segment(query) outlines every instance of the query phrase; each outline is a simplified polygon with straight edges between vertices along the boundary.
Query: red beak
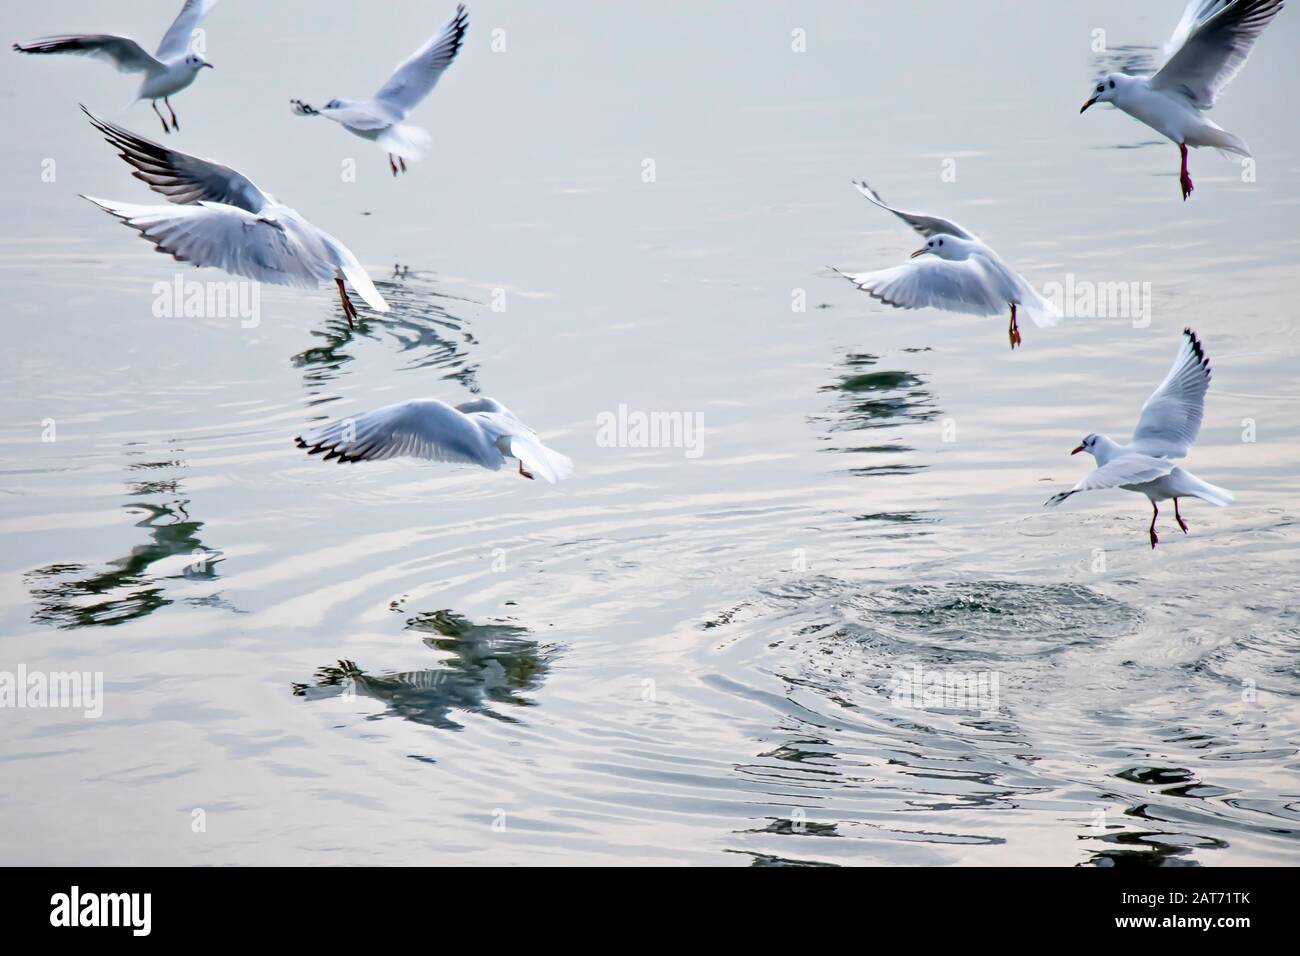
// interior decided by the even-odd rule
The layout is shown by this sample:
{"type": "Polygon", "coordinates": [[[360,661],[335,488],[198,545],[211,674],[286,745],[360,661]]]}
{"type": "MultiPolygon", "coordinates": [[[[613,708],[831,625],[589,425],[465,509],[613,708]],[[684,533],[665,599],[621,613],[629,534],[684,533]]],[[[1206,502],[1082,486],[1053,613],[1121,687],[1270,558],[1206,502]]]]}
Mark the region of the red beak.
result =
{"type": "Polygon", "coordinates": [[[1084,446],[1080,445],[1072,450],[1070,454],[1073,455],[1085,451],[1084,446]]]}
{"type": "Polygon", "coordinates": [[[1086,101],[1080,109],[1080,113],[1084,112],[1092,105],[1097,101],[1095,97],[1086,101]]]}
{"type": "Polygon", "coordinates": [[[909,258],[915,258],[922,255],[926,254],[929,250],[928,248],[923,248],[918,250],[917,250],[910,254],[909,258]]]}

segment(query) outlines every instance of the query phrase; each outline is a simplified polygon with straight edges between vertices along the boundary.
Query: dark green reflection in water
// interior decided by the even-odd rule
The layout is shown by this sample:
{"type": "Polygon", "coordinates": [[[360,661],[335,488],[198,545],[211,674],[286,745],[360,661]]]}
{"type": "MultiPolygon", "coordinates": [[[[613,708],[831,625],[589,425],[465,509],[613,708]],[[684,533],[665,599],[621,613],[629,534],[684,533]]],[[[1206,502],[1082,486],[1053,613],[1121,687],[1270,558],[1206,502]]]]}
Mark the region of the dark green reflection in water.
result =
{"type": "Polygon", "coordinates": [[[832,395],[834,400],[830,413],[813,419],[828,431],[827,441],[836,442],[824,450],[847,454],[869,456],[866,463],[850,468],[852,474],[866,477],[910,474],[928,466],[899,460],[901,456],[914,451],[908,444],[881,435],[879,430],[923,423],[936,418],[940,413],[924,380],[917,374],[902,370],[878,369],[878,356],[866,353],[849,353],[840,361],[837,380],[820,388],[821,392],[832,395]],[[840,433],[869,432],[856,442],[840,444],[834,436],[840,433]]]}
{"type": "MultiPolygon", "coordinates": [[[[123,507],[145,516],[134,526],[148,530],[149,542],[133,547],[125,557],[107,562],[98,572],[81,563],[56,563],[35,569],[25,574],[36,608],[32,615],[33,622],[63,628],[116,625],[145,616],[174,602],[165,593],[164,581],[176,578],[214,580],[220,555],[203,545],[199,535],[204,523],[188,515],[189,499],[177,497],[170,501],[130,501],[123,507]],[[192,558],[180,572],[160,577],[148,573],[154,564],[181,554],[192,558]]],[[[174,496],[181,494],[181,478],[173,476],[127,482],[127,497],[142,498],[174,496]]],[[[131,463],[128,470],[149,472],[184,468],[182,461],[170,460],[131,463]]]]}
{"type": "Polygon", "coordinates": [[[408,269],[396,268],[390,280],[376,283],[392,309],[391,313],[379,314],[364,310],[358,318],[356,329],[350,328],[339,304],[335,302],[335,314],[324,329],[311,334],[319,340],[317,344],[292,356],[292,365],[303,370],[305,386],[316,395],[322,386],[337,379],[355,358],[351,347],[360,339],[389,340],[407,360],[404,369],[442,369],[444,379],[457,381],[472,393],[480,392],[476,378],[478,363],[470,361],[470,352],[478,343],[465,326],[465,322],[448,311],[446,305],[470,301],[437,292],[427,278],[408,269]]]}
{"type": "Polygon", "coordinates": [[[351,660],[318,669],[312,684],[293,684],[293,694],[312,700],[355,694],[384,702],[388,710],[371,718],[397,716],[422,724],[447,729],[462,729],[462,725],[451,717],[452,711],[472,712],[511,723],[517,718],[494,709],[494,705],[533,706],[523,694],[538,689],[549,670],[552,652],[529,638],[527,629],[507,623],[476,624],[449,610],[438,610],[407,619],[406,629],[422,635],[422,644],[443,656],[435,667],[370,675],[351,660]]]}

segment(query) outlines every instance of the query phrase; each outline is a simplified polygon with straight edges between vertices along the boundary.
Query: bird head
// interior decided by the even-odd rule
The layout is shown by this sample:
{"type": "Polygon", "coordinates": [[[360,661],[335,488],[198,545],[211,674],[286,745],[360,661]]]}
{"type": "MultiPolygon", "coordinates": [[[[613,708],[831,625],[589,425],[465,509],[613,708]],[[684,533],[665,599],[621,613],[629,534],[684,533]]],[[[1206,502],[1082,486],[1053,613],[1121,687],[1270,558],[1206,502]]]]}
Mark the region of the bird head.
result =
{"type": "Polygon", "coordinates": [[[1113,102],[1124,83],[1128,78],[1125,74],[1117,73],[1111,73],[1105,75],[1098,81],[1089,98],[1082,106],[1080,112],[1086,111],[1089,107],[1098,102],[1113,102]]]}
{"type": "Polygon", "coordinates": [[[968,258],[970,251],[970,243],[956,236],[944,234],[932,236],[927,240],[924,246],[911,254],[911,259],[922,255],[931,254],[941,258],[952,260],[958,260],[968,258]]]}
{"type": "Polygon", "coordinates": [[[204,67],[213,68],[212,64],[208,62],[202,57],[195,53],[189,53],[185,58],[184,62],[192,71],[196,72],[204,67]]]}
{"type": "Polygon", "coordinates": [[[1081,443],[1071,451],[1071,455],[1086,452],[1093,456],[1099,466],[1104,464],[1114,456],[1120,447],[1107,436],[1100,434],[1088,434],[1081,443]]]}

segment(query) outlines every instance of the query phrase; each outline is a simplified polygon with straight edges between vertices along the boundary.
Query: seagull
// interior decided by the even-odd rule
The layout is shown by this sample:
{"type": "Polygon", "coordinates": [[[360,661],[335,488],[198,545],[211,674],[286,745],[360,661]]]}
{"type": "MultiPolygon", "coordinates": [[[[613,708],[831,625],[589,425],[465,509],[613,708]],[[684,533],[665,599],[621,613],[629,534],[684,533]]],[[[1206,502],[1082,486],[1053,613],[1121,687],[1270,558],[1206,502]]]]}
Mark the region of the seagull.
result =
{"type": "Polygon", "coordinates": [[[1012,350],[1022,342],[1017,322],[1017,306],[1024,310],[1039,327],[1056,325],[1061,314],[1057,307],[1042,297],[1027,281],[1008,266],[991,248],[956,223],[938,217],[902,211],[886,204],[865,182],[852,183],[869,201],[899,217],[927,240],[924,246],[911,254],[912,262],[870,273],[850,274],[833,269],[879,301],[904,309],[931,307],[974,315],[995,315],[1010,306],[1009,338],[1012,350]]]}
{"type": "Polygon", "coordinates": [[[1103,434],[1090,434],[1070,453],[1089,452],[1099,466],[1069,490],[1055,495],[1044,504],[1054,507],[1078,492],[1118,487],[1147,495],[1154,509],[1148,533],[1153,550],[1159,541],[1155,528],[1159,501],[1173,499],[1177,523],[1185,534],[1189,527],[1179,512],[1179,497],[1196,497],[1221,507],[1233,502],[1233,493],[1203,481],[1172,462],[1187,456],[1201,428],[1205,395],[1211,378],[1211,366],[1197,334],[1187,327],[1169,373],[1145,403],[1130,443],[1122,446],[1103,434]]]}
{"type": "Polygon", "coordinates": [[[332,99],[319,111],[297,98],[290,101],[296,115],[325,117],[339,123],[350,132],[362,138],[373,141],[387,152],[390,168],[394,176],[406,171],[406,159],[415,160],[424,155],[431,141],[429,133],[422,128],[403,124],[409,113],[430,93],[461,47],[468,24],[468,17],[463,3],[446,27],[399,65],[384,85],[368,100],[332,99]]]}
{"type": "Polygon", "coordinates": [[[1081,114],[1096,102],[1109,102],[1177,144],[1182,155],[1179,181],[1184,202],[1191,195],[1193,184],[1188,171],[1188,147],[1212,146],[1222,154],[1252,155],[1243,139],[1221,128],[1206,116],[1223,89],[1242,69],[1256,40],[1284,5],[1284,0],[1190,0],[1177,29],[1165,47],[1165,62],[1154,75],[1130,75],[1118,71],[1104,75],[1081,108],[1081,114]]]}
{"type": "Polygon", "coordinates": [[[326,453],[323,460],[336,459],[341,463],[406,456],[444,462],[476,464],[496,472],[508,457],[518,461],[518,474],[531,480],[538,474],[552,484],[571,475],[573,468],[571,459],[545,446],[531,429],[524,425],[508,408],[491,398],[479,398],[453,407],[437,399],[425,398],[388,405],[360,416],[332,422],[295,439],[298,447],[309,449],[309,454],[326,453]]]}
{"type": "Polygon", "coordinates": [[[218,268],[256,281],[314,289],[325,280],[334,279],[350,327],[358,313],[344,289],[345,278],[372,309],[388,313],[389,307],[356,258],[343,244],[258,188],[252,181],[229,167],[164,147],[93,115],[82,107],[92,124],[136,171],[132,174],[176,205],[140,205],[82,196],[135,229],[158,249],[179,261],[218,268]]]}
{"type": "Polygon", "coordinates": [[[14,51],[32,54],[68,53],[93,57],[112,63],[119,72],[145,74],[136,101],[148,98],[166,133],[180,128],[168,98],[192,84],[202,68],[213,68],[203,57],[189,51],[191,35],[199,23],[218,0],[186,0],[180,12],[162,40],[155,54],[151,57],[134,39],[104,34],[54,36],[37,40],[27,44],[13,44],[14,51]],[[161,97],[171,116],[171,127],[158,109],[156,102],[161,97]]]}

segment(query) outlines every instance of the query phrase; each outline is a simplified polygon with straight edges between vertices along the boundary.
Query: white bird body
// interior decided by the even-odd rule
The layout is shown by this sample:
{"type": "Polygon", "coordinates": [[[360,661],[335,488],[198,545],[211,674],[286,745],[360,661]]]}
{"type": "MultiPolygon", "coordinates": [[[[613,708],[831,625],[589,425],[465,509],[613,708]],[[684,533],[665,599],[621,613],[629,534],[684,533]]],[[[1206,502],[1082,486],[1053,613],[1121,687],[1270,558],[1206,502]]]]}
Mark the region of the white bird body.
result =
{"type": "Polygon", "coordinates": [[[231,168],[164,147],[95,117],[83,108],[92,123],[136,170],[135,176],[169,199],[172,205],[144,205],[84,197],[138,231],[141,236],[177,260],[215,268],[261,282],[316,289],[321,282],[335,280],[350,325],[356,313],[342,288],[345,279],[372,308],[385,313],[390,308],[349,248],[231,168]]]}
{"type": "Polygon", "coordinates": [[[1127,490],[1140,492],[1153,502],[1186,497],[1195,497],[1218,506],[1226,506],[1234,500],[1231,492],[1202,480],[1180,467],[1174,467],[1168,474],[1157,479],[1137,485],[1129,485],[1119,486],[1127,490]]]}
{"type": "Polygon", "coordinates": [[[1023,309],[1039,328],[1057,324],[1061,312],[984,242],[954,222],[925,214],[904,212],[887,204],[864,182],[854,182],[859,191],[874,204],[894,214],[927,239],[925,246],[913,253],[908,263],[869,273],[850,274],[834,270],[876,299],[897,308],[912,309],[931,307],[967,314],[994,315],[1011,308],[1009,334],[1013,348],[1021,342],[1015,315],[1017,308],[1023,309]]]}
{"type": "Polygon", "coordinates": [[[1155,130],[1175,144],[1185,144],[1192,147],[1210,147],[1243,156],[1251,156],[1248,144],[1212,121],[1188,99],[1182,96],[1173,96],[1152,86],[1152,77],[1117,74],[1115,95],[1111,102],[1118,108],[1155,130]]]}
{"type": "Polygon", "coordinates": [[[1099,102],[1110,103],[1178,145],[1181,153],[1180,184],[1185,201],[1194,188],[1187,167],[1187,148],[1208,147],[1246,157],[1252,155],[1245,141],[1216,124],[1205,115],[1224,88],[1243,67],[1257,38],[1285,4],[1285,0],[1191,0],[1166,49],[1166,59],[1160,70],[1149,76],[1112,72],[1102,77],[1080,112],[1099,102]]]}
{"type": "Polygon", "coordinates": [[[212,66],[205,61],[201,63],[194,63],[186,59],[161,64],[162,69],[146,73],[137,94],[137,100],[166,98],[185,89],[193,83],[202,68],[212,66]]]}
{"type": "Polygon", "coordinates": [[[572,460],[548,447],[504,405],[491,398],[479,398],[453,407],[433,397],[392,404],[354,418],[336,420],[295,439],[299,447],[309,449],[309,454],[324,453],[324,460],[336,459],[341,463],[406,456],[445,462],[475,464],[495,472],[510,458],[519,461],[519,473],[528,479],[538,475],[553,484],[572,474],[572,460]]]}
{"type": "Polygon", "coordinates": [[[202,69],[213,67],[204,58],[190,51],[191,34],[218,0],[186,0],[180,12],[164,36],[155,54],[151,55],[133,39],[109,34],[77,34],[48,37],[26,44],[13,44],[16,51],[32,54],[72,54],[92,57],[112,64],[119,72],[144,74],[135,100],[164,100],[171,114],[172,124],[170,128],[154,102],[154,110],[162,122],[165,133],[178,128],[174,111],[167,100],[171,96],[189,87],[202,69]]]}
{"type": "Polygon", "coordinates": [[[399,65],[383,86],[369,100],[331,99],[319,110],[298,99],[290,100],[295,114],[306,116],[323,116],[338,123],[354,135],[375,143],[389,154],[390,167],[394,175],[405,170],[405,160],[416,160],[427,154],[432,138],[426,130],[404,122],[410,113],[431,91],[458,53],[469,24],[464,5],[459,5],[453,18],[447,25],[399,65]]]}
{"type": "Polygon", "coordinates": [[[1146,495],[1154,510],[1149,534],[1153,549],[1158,541],[1155,529],[1159,501],[1174,499],[1177,522],[1185,533],[1188,529],[1178,510],[1178,498],[1195,497],[1221,507],[1233,502],[1233,493],[1204,481],[1173,463],[1189,453],[1201,426],[1205,396],[1211,376],[1210,363],[1196,334],[1187,328],[1170,372],[1145,403],[1131,442],[1123,445],[1102,434],[1090,434],[1070,453],[1089,452],[1098,466],[1069,490],[1055,495],[1045,503],[1054,507],[1079,492],[1117,487],[1146,495]]]}

